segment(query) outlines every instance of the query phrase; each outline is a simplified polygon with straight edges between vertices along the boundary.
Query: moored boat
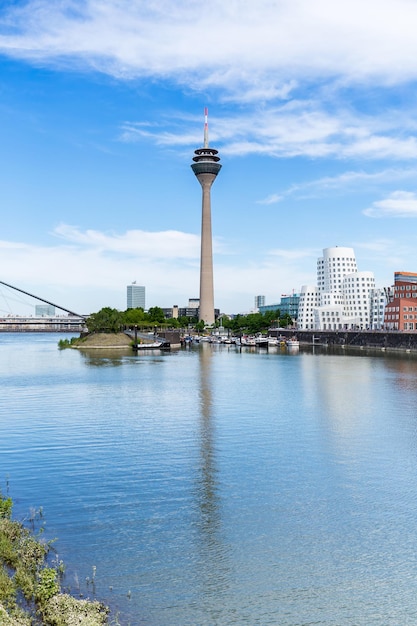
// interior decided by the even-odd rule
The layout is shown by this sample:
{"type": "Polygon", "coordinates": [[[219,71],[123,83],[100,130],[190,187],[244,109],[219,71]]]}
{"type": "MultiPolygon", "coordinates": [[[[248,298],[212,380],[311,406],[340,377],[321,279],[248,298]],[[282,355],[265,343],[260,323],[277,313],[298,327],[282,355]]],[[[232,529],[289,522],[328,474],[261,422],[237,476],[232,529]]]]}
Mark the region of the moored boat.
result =
{"type": "Polygon", "coordinates": [[[256,337],[255,341],[255,345],[260,348],[268,348],[269,344],[268,338],[266,337],[256,337]]]}
{"type": "Polygon", "coordinates": [[[286,346],[290,348],[299,347],[299,342],[298,340],[295,336],[291,338],[286,340],[286,346]]]}

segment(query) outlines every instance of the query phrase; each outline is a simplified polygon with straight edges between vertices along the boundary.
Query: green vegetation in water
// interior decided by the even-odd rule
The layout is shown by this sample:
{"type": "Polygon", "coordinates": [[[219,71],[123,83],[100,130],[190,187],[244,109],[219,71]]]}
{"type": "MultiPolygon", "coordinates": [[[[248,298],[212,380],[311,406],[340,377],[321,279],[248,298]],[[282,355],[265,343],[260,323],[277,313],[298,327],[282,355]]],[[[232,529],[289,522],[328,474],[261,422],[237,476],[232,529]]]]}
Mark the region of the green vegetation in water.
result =
{"type": "Polygon", "coordinates": [[[78,345],[81,341],[79,337],[72,337],[71,339],[67,339],[67,338],[59,340],[58,345],[59,349],[63,349],[73,347],[76,345],[78,345]]]}
{"type": "MultiPolygon", "coordinates": [[[[107,623],[108,609],[101,602],[84,599],[77,599],[66,593],[61,593],[61,582],[65,568],[62,561],[52,566],[47,562],[52,543],[44,541],[21,523],[12,519],[12,501],[10,497],[4,497],[0,492],[0,626],[31,626],[35,624],[42,624],[46,626],[101,626],[107,623]]],[[[35,515],[30,515],[33,527],[35,515]]],[[[42,517],[42,510],[37,513],[42,517]]]]}

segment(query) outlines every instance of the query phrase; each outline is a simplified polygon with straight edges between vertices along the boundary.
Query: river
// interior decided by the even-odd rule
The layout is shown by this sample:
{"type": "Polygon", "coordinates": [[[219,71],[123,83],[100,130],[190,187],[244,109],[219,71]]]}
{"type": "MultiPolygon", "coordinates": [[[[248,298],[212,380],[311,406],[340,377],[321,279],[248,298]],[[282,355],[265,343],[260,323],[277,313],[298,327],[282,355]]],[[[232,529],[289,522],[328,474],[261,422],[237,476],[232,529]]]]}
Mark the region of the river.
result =
{"type": "Polygon", "coordinates": [[[0,489],[15,499],[14,514],[20,519],[42,506],[46,538],[58,537],[54,547],[67,565],[64,587],[108,603],[121,626],[221,626],[225,625],[324,626],[403,626],[417,622],[417,357],[406,355],[298,351],[294,353],[206,345],[164,353],[57,350],[57,342],[64,334],[4,334],[0,334],[0,489]]]}

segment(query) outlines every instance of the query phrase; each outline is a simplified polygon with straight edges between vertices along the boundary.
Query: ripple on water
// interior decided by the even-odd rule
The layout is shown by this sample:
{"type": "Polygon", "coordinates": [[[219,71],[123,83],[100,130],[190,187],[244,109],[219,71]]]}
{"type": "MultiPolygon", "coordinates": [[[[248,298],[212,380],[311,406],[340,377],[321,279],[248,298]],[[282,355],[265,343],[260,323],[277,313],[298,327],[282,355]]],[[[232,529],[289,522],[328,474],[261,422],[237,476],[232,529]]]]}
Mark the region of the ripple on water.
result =
{"type": "Polygon", "coordinates": [[[85,593],[91,591],[85,581],[97,566],[96,594],[120,611],[122,622],[155,626],[197,624],[310,624],[366,626],[415,623],[417,611],[415,565],[417,497],[416,477],[416,364],[409,360],[331,355],[246,353],[205,347],[163,355],[101,357],[56,350],[56,337],[37,337],[22,351],[20,337],[2,342],[0,417],[0,480],[8,478],[17,514],[23,515],[32,507],[44,507],[47,537],[59,537],[56,547],[67,564],[67,583],[73,587],[77,577],[85,593]]]}

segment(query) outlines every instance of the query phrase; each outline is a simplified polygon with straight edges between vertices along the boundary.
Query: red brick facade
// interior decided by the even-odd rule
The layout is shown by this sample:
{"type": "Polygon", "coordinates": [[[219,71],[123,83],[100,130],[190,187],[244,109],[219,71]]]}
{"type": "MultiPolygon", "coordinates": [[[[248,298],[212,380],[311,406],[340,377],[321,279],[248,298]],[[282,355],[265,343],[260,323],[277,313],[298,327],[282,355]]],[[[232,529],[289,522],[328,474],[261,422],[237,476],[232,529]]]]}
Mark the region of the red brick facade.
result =
{"type": "Polygon", "coordinates": [[[396,272],[394,278],[394,297],[386,306],[385,310],[384,323],[385,328],[389,330],[410,331],[417,331],[417,273],[405,272],[396,272]]]}

